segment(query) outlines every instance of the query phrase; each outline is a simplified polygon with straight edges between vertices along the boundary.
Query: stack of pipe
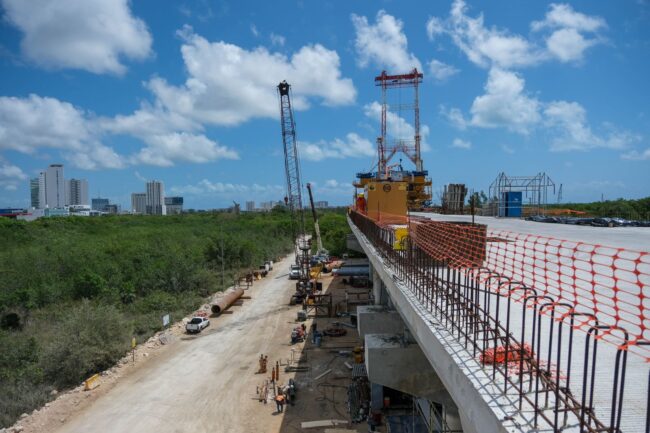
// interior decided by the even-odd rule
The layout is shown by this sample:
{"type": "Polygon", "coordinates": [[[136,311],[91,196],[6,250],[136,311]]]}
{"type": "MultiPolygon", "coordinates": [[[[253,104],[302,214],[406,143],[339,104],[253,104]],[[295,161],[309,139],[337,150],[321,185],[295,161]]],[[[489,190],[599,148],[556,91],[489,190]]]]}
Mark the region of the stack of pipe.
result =
{"type": "Polygon", "coordinates": [[[222,297],[213,304],[212,303],[211,309],[212,313],[216,314],[220,314],[221,312],[225,310],[235,302],[244,294],[244,288],[238,288],[230,293],[222,297]]]}

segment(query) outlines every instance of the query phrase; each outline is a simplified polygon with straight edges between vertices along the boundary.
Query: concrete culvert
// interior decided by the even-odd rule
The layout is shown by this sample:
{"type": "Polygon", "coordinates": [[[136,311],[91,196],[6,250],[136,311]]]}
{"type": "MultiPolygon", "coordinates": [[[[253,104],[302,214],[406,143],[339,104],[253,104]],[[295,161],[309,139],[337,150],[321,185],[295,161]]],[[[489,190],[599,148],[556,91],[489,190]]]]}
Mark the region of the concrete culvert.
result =
{"type": "Polygon", "coordinates": [[[211,310],[213,314],[219,314],[230,306],[240,298],[244,293],[244,288],[238,288],[232,292],[222,297],[217,301],[211,305],[211,310]]]}

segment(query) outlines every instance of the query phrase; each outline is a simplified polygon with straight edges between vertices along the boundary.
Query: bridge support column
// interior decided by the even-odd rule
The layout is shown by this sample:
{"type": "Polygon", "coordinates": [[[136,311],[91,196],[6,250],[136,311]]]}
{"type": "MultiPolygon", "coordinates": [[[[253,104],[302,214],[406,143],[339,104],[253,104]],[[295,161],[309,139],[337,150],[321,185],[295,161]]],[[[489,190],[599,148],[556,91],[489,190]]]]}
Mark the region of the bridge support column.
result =
{"type": "Polygon", "coordinates": [[[359,305],[357,308],[357,327],[360,338],[364,338],[368,334],[402,334],[404,331],[404,324],[398,312],[394,310],[389,310],[386,306],[378,305],[359,305]]]}
{"type": "MultiPolygon", "coordinates": [[[[460,429],[460,422],[457,407],[422,351],[418,345],[405,343],[403,334],[365,334],[365,360],[368,378],[371,383],[388,387],[405,393],[415,397],[423,398],[444,405],[447,411],[447,421],[451,429],[460,429]]],[[[386,316],[386,313],[378,313],[378,317],[386,316]]]]}

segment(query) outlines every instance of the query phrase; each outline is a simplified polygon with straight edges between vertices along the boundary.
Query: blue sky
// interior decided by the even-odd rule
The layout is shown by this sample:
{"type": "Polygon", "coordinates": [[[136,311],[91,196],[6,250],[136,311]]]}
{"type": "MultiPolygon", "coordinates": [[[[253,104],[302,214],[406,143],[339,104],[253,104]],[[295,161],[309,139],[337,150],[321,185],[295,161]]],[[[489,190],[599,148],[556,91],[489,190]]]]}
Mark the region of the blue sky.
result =
{"type": "MultiPolygon", "coordinates": [[[[381,96],[372,79],[384,69],[393,74],[419,67],[425,75],[420,91],[424,165],[433,180],[434,199],[443,184],[462,182],[476,190],[486,189],[499,172],[528,176],[545,170],[558,185],[562,182],[564,202],[650,196],[650,4],[646,1],[582,1],[563,3],[505,1],[429,2],[365,1],[343,2],[278,1],[274,2],[74,0],[0,0],[2,18],[0,33],[0,206],[29,206],[28,179],[50,163],[64,163],[66,177],[88,178],[91,196],[107,197],[129,209],[131,192],[143,191],[146,178],[163,180],[167,195],[184,195],[187,208],[219,208],[237,201],[282,199],[285,184],[276,84],[286,78],[292,86],[304,182],[314,182],[316,199],[344,205],[350,202],[354,173],[371,169],[376,160],[375,139],[379,132],[378,105],[381,96]]],[[[408,133],[411,119],[403,112],[389,116],[389,130],[408,133]]],[[[406,93],[393,95],[396,101],[409,99],[406,93]]]]}

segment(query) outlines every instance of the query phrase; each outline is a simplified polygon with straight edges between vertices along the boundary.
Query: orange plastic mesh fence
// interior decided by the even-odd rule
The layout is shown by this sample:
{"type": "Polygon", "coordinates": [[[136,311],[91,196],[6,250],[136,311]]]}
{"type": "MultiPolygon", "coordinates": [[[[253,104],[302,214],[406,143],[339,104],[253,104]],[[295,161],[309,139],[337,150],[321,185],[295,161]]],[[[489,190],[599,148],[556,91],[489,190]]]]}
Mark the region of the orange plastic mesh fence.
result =
{"type": "MultiPolygon", "coordinates": [[[[557,300],[567,302],[582,312],[594,314],[600,324],[624,329],[629,334],[629,343],[632,347],[637,341],[650,339],[650,253],[539,236],[514,233],[506,231],[489,231],[490,236],[501,241],[488,243],[486,264],[487,268],[537,290],[538,294],[551,296],[557,300]]],[[[620,331],[602,332],[599,337],[617,344],[622,341],[620,331]]],[[[592,320],[579,324],[584,328],[594,325],[592,320]]]]}

